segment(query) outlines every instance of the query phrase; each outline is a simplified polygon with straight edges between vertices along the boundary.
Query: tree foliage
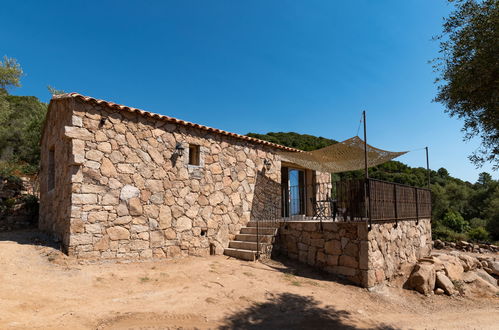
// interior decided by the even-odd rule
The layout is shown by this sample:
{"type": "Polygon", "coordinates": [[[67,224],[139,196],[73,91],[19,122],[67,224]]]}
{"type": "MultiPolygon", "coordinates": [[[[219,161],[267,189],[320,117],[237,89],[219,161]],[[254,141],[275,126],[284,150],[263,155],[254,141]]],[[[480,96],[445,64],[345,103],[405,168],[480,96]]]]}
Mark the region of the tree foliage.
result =
{"type": "MultiPolygon", "coordinates": [[[[489,173],[484,172],[480,174],[476,183],[467,182],[451,176],[445,168],[441,168],[435,171],[430,170],[430,186],[432,193],[433,232],[435,237],[448,240],[460,240],[471,239],[479,241],[484,241],[490,238],[499,241],[499,181],[493,179],[489,173]]],[[[397,161],[391,161],[369,169],[369,176],[376,179],[415,186],[428,187],[428,171],[424,168],[414,168],[397,161]]],[[[294,133],[281,133],[252,134],[252,136],[283,145],[304,150],[314,150],[337,142],[330,139],[294,133]]],[[[344,180],[365,177],[362,170],[333,174],[333,180],[344,180]]]]}
{"type": "Polygon", "coordinates": [[[444,22],[442,35],[437,37],[440,41],[440,52],[441,56],[434,61],[434,67],[439,74],[436,81],[438,85],[438,94],[435,100],[445,105],[446,111],[450,116],[459,118],[464,120],[465,140],[477,136],[481,137],[481,147],[469,157],[478,167],[485,162],[491,162],[495,169],[499,168],[499,0],[448,0],[455,4],[455,9],[444,22]]]}
{"type": "Polygon", "coordinates": [[[337,141],[321,137],[312,136],[312,135],[294,133],[294,132],[281,132],[273,133],[275,132],[270,132],[266,134],[248,133],[247,136],[248,136],[290,147],[302,150],[309,151],[319,149],[332,144],[337,143],[337,141]]]}
{"type": "Polygon", "coordinates": [[[40,149],[39,144],[41,132],[47,109],[47,105],[36,98],[32,96],[17,96],[11,95],[6,91],[10,87],[19,86],[22,70],[18,63],[13,59],[9,59],[5,57],[3,62],[0,63],[0,160],[4,168],[12,168],[13,164],[20,165],[15,167],[20,167],[25,172],[36,172],[39,163],[40,149]]]}
{"type": "Polygon", "coordinates": [[[15,59],[4,56],[2,61],[0,61],[0,89],[5,90],[9,87],[20,87],[20,79],[23,74],[23,72],[20,66],[15,59]]]}

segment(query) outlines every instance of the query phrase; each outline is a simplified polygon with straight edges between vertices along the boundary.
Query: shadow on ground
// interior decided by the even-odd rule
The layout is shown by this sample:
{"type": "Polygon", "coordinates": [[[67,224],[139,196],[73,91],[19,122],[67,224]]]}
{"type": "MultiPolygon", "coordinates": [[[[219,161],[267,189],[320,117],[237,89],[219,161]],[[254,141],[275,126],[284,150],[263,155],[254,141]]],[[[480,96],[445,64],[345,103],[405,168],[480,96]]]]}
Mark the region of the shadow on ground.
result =
{"type": "Polygon", "coordinates": [[[272,259],[266,260],[262,260],[261,262],[270,268],[276,271],[281,272],[285,274],[290,274],[310,279],[327,281],[331,281],[345,285],[352,285],[357,286],[350,281],[338,275],[332,274],[326,272],[297,261],[298,260],[293,260],[281,255],[272,255],[272,259]]]}
{"type": "MultiPolygon", "coordinates": [[[[349,312],[340,310],[336,310],[330,306],[321,307],[318,301],[313,298],[290,293],[272,294],[269,293],[267,302],[257,303],[250,307],[227,317],[220,329],[346,329],[359,329],[351,324],[352,319],[349,312]]],[[[374,329],[393,329],[395,328],[384,326],[371,328],[374,329]]]]}
{"type": "Polygon", "coordinates": [[[61,245],[59,242],[55,242],[50,236],[42,232],[37,229],[22,229],[24,230],[19,230],[0,232],[0,242],[5,241],[10,241],[25,245],[34,245],[50,247],[60,251],[61,245]]]}

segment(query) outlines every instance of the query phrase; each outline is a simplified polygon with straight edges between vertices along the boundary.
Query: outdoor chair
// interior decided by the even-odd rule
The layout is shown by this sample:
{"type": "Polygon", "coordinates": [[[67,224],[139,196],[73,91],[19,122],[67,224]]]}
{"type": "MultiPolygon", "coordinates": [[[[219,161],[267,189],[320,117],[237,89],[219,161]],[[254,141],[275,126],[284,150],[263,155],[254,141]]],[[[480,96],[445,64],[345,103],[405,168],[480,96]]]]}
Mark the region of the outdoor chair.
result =
{"type": "Polygon", "coordinates": [[[328,196],[324,199],[318,199],[314,197],[310,198],[312,203],[313,209],[313,219],[328,219],[333,218],[331,219],[336,220],[337,210],[336,200],[331,198],[328,196]]]}

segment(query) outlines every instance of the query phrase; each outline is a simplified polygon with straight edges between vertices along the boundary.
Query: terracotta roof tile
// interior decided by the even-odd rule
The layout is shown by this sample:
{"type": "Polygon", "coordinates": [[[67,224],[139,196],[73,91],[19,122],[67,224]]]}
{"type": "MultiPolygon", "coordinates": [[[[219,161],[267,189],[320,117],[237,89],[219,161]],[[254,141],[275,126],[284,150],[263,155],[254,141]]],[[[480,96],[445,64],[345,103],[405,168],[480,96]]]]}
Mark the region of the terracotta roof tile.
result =
{"type": "Polygon", "coordinates": [[[210,132],[232,137],[234,138],[243,140],[284,150],[288,151],[301,152],[301,150],[284,146],[266,141],[218,129],[190,122],[167,116],[154,113],[131,107],[126,106],[103,100],[87,96],[84,96],[78,93],[67,93],[69,94],[54,95],[53,100],[65,98],[72,98],[80,100],[84,102],[89,103],[106,106],[113,109],[121,111],[125,111],[133,113],[137,113],[143,116],[165,121],[189,127],[192,127],[210,132]]]}

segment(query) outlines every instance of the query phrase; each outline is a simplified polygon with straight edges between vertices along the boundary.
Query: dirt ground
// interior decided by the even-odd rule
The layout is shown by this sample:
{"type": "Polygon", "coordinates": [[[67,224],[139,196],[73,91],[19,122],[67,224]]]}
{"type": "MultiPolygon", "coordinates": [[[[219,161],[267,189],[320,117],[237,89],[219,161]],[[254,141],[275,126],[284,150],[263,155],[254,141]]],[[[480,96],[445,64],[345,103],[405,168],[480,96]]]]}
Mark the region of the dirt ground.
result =
{"type": "Polygon", "coordinates": [[[499,329],[499,298],[480,298],[435,296],[425,297],[414,292],[392,287],[384,287],[371,291],[343,283],[328,275],[289,261],[245,262],[222,256],[127,263],[107,262],[83,263],[67,257],[37,238],[41,234],[31,231],[0,234],[0,329],[195,329],[221,328],[226,329],[358,329],[370,328],[391,329],[499,329]]]}

